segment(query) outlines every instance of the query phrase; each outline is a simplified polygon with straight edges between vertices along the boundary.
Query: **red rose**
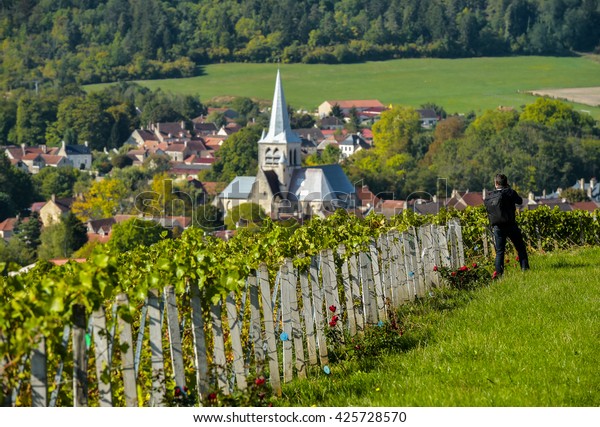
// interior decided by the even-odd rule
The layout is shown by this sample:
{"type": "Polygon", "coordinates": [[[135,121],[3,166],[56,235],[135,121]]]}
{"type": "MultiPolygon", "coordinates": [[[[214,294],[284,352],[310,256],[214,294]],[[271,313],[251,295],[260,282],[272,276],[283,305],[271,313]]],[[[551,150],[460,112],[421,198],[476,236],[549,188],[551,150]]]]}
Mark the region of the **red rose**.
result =
{"type": "Polygon", "coordinates": [[[515,261],[519,262],[520,260],[519,256],[517,255],[515,259],[515,261]]]}
{"type": "Polygon", "coordinates": [[[438,271],[438,267],[436,264],[433,268],[433,271],[438,271]]]}
{"type": "Polygon", "coordinates": [[[263,385],[265,382],[265,378],[261,377],[255,380],[255,384],[259,386],[263,385]]]}
{"type": "Polygon", "coordinates": [[[329,323],[330,327],[335,327],[337,323],[338,319],[338,316],[336,314],[335,317],[334,315],[329,323]]]}
{"type": "Polygon", "coordinates": [[[208,395],[208,399],[212,401],[212,400],[216,400],[217,398],[217,397],[216,393],[213,392],[208,395]]]}
{"type": "Polygon", "coordinates": [[[174,395],[176,396],[180,396],[181,394],[181,388],[178,386],[176,386],[174,390],[174,395]]]}
{"type": "Polygon", "coordinates": [[[330,307],[329,305],[329,309],[331,312],[335,312],[337,308],[336,307],[335,305],[331,305],[330,307]]]}
{"type": "Polygon", "coordinates": [[[454,271],[451,273],[451,276],[454,276],[452,277],[456,276],[457,273],[454,271]]]}
{"type": "Polygon", "coordinates": [[[463,271],[467,271],[468,269],[468,267],[464,266],[463,266],[458,270],[463,271]]]}
{"type": "Polygon", "coordinates": [[[478,267],[477,263],[473,263],[472,266],[473,268],[477,268],[478,267]]]}
{"type": "Polygon", "coordinates": [[[496,271],[494,271],[492,277],[492,279],[496,279],[498,276],[498,272],[496,271]]]}

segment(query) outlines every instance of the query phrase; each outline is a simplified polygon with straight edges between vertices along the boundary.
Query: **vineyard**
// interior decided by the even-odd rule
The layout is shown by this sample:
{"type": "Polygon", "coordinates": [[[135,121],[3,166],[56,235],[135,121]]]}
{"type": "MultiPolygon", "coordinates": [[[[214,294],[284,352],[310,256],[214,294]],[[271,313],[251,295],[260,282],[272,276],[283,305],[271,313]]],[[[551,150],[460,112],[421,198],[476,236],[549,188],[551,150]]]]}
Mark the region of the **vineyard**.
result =
{"type": "MultiPolygon", "coordinates": [[[[388,219],[373,214],[361,220],[341,210],[325,219],[314,219],[302,225],[269,222],[256,229],[244,229],[228,241],[213,238],[196,229],[188,229],[181,237],[121,254],[100,248],[84,263],[68,263],[59,267],[41,263],[25,274],[0,276],[0,398],[4,406],[168,406],[205,404],[213,393],[228,394],[243,392],[267,378],[275,395],[281,392],[281,383],[312,375],[327,375],[334,360],[330,351],[332,333],[348,338],[389,321],[396,307],[426,296],[434,288],[447,285],[434,270],[436,266],[458,270],[476,262],[483,277],[490,277],[493,251],[484,210],[478,208],[461,211],[443,211],[436,216],[418,216],[410,212],[388,219]]],[[[595,214],[582,211],[562,212],[543,207],[519,214],[518,220],[531,250],[545,251],[577,245],[599,244],[600,228],[595,214]]]]}

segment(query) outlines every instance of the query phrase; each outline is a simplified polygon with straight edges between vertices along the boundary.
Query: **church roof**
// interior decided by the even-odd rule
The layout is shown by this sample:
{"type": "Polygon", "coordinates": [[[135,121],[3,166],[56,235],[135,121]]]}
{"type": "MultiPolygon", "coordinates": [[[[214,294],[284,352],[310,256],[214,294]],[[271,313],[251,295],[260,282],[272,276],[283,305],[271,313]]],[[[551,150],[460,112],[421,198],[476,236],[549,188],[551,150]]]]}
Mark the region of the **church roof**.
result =
{"type": "Polygon", "coordinates": [[[239,199],[248,200],[254,184],[256,180],[256,176],[238,176],[232,180],[226,188],[219,194],[219,198],[224,199],[239,199]]]}
{"type": "Polygon", "coordinates": [[[300,143],[301,141],[300,137],[291,129],[287,107],[284,94],[279,69],[277,75],[270,120],[269,131],[260,139],[259,143],[284,143],[295,142],[300,143]]]}
{"type": "Polygon", "coordinates": [[[301,201],[318,200],[329,200],[336,199],[341,195],[345,194],[350,195],[356,192],[355,188],[348,179],[340,165],[336,164],[301,168],[295,170],[290,186],[290,192],[296,195],[297,199],[301,201]]]}

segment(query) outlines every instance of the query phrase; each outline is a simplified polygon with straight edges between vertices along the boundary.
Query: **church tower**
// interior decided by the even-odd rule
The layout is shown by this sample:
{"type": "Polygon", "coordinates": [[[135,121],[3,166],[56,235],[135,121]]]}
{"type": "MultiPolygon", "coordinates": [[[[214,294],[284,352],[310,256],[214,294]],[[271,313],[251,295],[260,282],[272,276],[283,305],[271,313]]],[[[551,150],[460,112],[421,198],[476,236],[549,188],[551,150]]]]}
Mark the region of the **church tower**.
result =
{"type": "Polygon", "coordinates": [[[291,128],[279,70],[277,74],[269,127],[268,132],[263,132],[262,136],[258,143],[259,168],[268,175],[276,175],[279,186],[279,191],[283,194],[287,194],[290,188],[291,180],[294,170],[301,168],[301,139],[291,128]]]}

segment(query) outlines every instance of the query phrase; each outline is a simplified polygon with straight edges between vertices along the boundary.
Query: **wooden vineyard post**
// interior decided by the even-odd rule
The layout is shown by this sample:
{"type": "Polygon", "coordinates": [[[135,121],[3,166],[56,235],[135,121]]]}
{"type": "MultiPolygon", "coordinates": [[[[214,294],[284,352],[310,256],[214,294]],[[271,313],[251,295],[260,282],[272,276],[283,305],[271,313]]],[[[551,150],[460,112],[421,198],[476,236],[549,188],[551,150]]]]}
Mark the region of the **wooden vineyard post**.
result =
{"type": "Polygon", "coordinates": [[[347,309],[353,311],[356,323],[357,331],[362,333],[364,330],[364,307],[360,289],[360,277],[357,256],[353,253],[349,258],[350,287],[351,287],[353,300],[351,305],[347,309]]]}
{"type": "Polygon", "coordinates": [[[399,247],[399,239],[398,234],[394,231],[390,231],[387,238],[388,242],[390,265],[391,295],[391,302],[393,307],[396,308],[402,304],[404,300],[403,293],[405,289],[405,285],[406,279],[403,259],[401,255],[401,250],[399,247]]]}
{"type": "Polygon", "coordinates": [[[360,273],[362,288],[364,311],[366,324],[377,324],[377,316],[374,287],[373,274],[371,264],[371,259],[368,253],[362,252],[359,254],[360,268],[360,273]]]}
{"type": "Polygon", "coordinates": [[[271,292],[269,284],[268,271],[265,264],[261,264],[257,272],[257,278],[260,289],[266,337],[267,341],[267,354],[269,366],[270,379],[270,383],[276,395],[281,396],[281,384],[275,334],[274,327],[273,304],[271,298],[271,292]]]}
{"type": "Polygon", "coordinates": [[[345,299],[346,305],[346,311],[348,319],[348,327],[350,336],[356,335],[356,322],[354,306],[354,301],[350,279],[350,275],[349,271],[348,260],[345,255],[346,253],[344,244],[338,247],[338,255],[342,262],[342,279],[344,290],[345,299]]]}
{"type": "Polygon", "coordinates": [[[297,295],[297,287],[298,279],[297,274],[291,259],[286,259],[285,262],[287,269],[289,292],[289,306],[292,325],[292,335],[289,337],[293,339],[296,371],[299,378],[306,378],[306,363],[303,342],[303,333],[300,318],[297,295]]]}
{"type": "Polygon", "coordinates": [[[457,237],[459,262],[460,266],[461,266],[465,265],[464,248],[463,243],[462,232],[462,228],[460,223],[458,219],[456,219],[455,222],[455,232],[457,237]]]}
{"type": "Polygon", "coordinates": [[[41,336],[40,335],[37,347],[32,350],[31,357],[31,377],[30,382],[32,393],[32,407],[47,407],[47,361],[45,337],[41,336]]]}
{"type": "Polygon", "coordinates": [[[448,243],[446,231],[446,226],[437,226],[437,234],[439,243],[440,253],[440,262],[442,266],[447,267],[451,267],[451,258],[448,247],[448,243]]]}
{"type": "Polygon", "coordinates": [[[227,362],[225,354],[225,347],[222,323],[222,313],[221,300],[218,303],[211,305],[211,313],[213,337],[213,363],[215,367],[218,386],[221,391],[225,394],[229,394],[229,388],[227,379],[226,364],[227,362]]]}
{"type": "Polygon", "coordinates": [[[391,252],[388,240],[387,233],[381,233],[378,239],[378,244],[381,254],[381,272],[384,302],[386,309],[392,304],[392,283],[391,252]]]}
{"type": "Polygon", "coordinates": [[[86,341],[85,337],[86,331],[86,323],[85,307],[78,304],[74,304],[72,317],[73,325],[73,339],[72,343],[73,347],[73,405],[76,407],[87,406],[88,400],[87,365],[86,348],[86,341]]]}
{"type": "Polygon", "coordinates": [[[290,293],[291,293],[287,265],[284,262],[279,271],[281,279],[281,311],[282,331],[280,338],[283,344],[283,379],[285,383],[290,382],[293,378],[293,363],[292,354],[293,350],[292,345],[292,323],[290,310],[290,293]]]}
{"type": "Polygon", "coordinates": [[[435,273],[433,270],[435,264],[434,259],[434,245],[430,227],[427,224],[418,228],[418,233],[421,243],[421,261],[423,272],[423,276],[424,282],[422,291],[423,295],[430,290],[435,283],[435,273]]]}
{"type": "MultiPolygon", "coordinates": [[[[10,387],[8,377],[6,374],[6,368],[9,363],[8,357],[3,357],[5,358],[0,359],[0,372],[4,373],[0,377],[0,388],[1,386],[0,395],[3,397],[0,401],[0,407],[8,407],[12,406],[12,391],[10,387]]],[[[3,344],[5,339],[2,330],[0,330],[0,344],[3,344]]]]}
{"type": "Polygon", "coordinates": [[[167,314],[167,320],[172,363],[173,367],[173,373],[176,385],[182,390],[186,387],[181,336],[179,324],[179,319],[174,288],[171,284],[164,289],[167,314]]]}
{"type": "Polygon", "coordinates": [[[421,254],[421,245],[419,241],[419,237],[415,228],[411,227],[408,232],[411,237],[413,248],[412,255],[415,258],[413,263],[415,279],[416,279],[415,284],[416,293],[418,297],[423,297],[425,293],[425,279],[424,275],[422,259],[421,254]]]}
{"type": "Polygon", "coordinates": [[[150,406],[163,406],[166,392],[163,351],[162,342],[162,311],[158,297],[158,290],[152,288],[148,293],[149,338],[151,354],[152,386],[150,402],[150,406]]]}
{"type": "Polygon", "coordinates": [[[308,356],[308,363],[312,366],[316,366],[318,363],[314,321],[313,314],[313,310],[309,285],[308,271],[302,271],[300,274],[300,280],[302,300],[304,321],[306,336],[306,340],[308,356]]]}
{"type": "Polygon", "coordinates": [[[417,267],[416,262],[416,256],[414,252],[414,247],[411,243],[412,238],[408,232],[403,232],[402,235],[404,254],[405,266],[408,279],[407,281],[408,297],[409,301],[413,301],[417,294],[417,284],[416,271],[417,267]]]}
{"type": "Polygon", "coordinates": [[[451,267],[454,268],[458,268],[464,265],[464,251],[462,237],[462,232],[459,220],[453,217],[448,223],[448,231],[450,243],[451,249],[450,247],[451,267]]]}
{"type": "MultiPolygon", "coordinates": [[[[58,366],[57,371],[54,378],[54,384],[56,385],[50,396],[49,407],[55,407],[57,402],[60,389],[62,381],[62,374],[64,367],[64,358],[61,357],[58,366]]],[[[71,332],[71,325],[66,325],[63,330],[63,334],[61,343],[61,347],[65,353],[66,353],[71,332]]]]}
{"type": "Polygon", "coordinates": [[[196,372],[196,385],[198,392],[198,399],[200,403],[209,390],[208,375],[208,366],[206,340],[204,329],[204,319],[201,298],[201,293],[197,283],[194,281],[190,283],[192,318],[192,331],[196,372]]]}
{"type": "Polygon", "coordinates": [[[92,313],[94,346],[95,350],[96,372],[98,384],[99,400],[100,407],[112,407],[112,393],[110,379],[110,366],[108,348],[106,317],[105,307],[102,306],[92,313]],[[109,379],[107,382],[103,382],[103,377],[109,379]]]}
{"type": "MultiPolygon", "coordinates": [[[[333,251],[330,248],[325,250],[321,251],[321,266],[323,282],[323,289],[325,300],[325,304],[327,308],[326,312],[327,314],[326,321],[329,322],[333,319],[333,316],[339,316],[342,311],[341,309],[338,290],[337,286],[336,267],[333,255],[333,251]],[[336,308],[332,311],[330,308],[336,308]]],[[[341,322],[337,322],[335,327],[341,330],[342,326],[341,322]]]]}
{"type": "Polygon", "coordinates": [[[256,373],[257,377],[263,373],[265,360],[265,352],[263,348],[263,341],[260,315],[259,292],[257,281],[257,276],[255,271],[253,271],[248,278],[251,309],[251,323],[250,330],[255,358],[256,373]]]}
{"type": "MultiPolygon", "coordinates": [[[[433,265],[431,267],[432,270],[434,266],[441,266],[441,260],[440,241],[438,233],[439,228],[434,225],[435,224],[431,224],[428,226],[432,241],[432,246],[433,248],[431,254],[432,258],[431,259],[433,265]]],[[[436,287],[440,287],[440,277],[437,273],[432,271],[433,276],[432,282],[436,287]]]]}
{"type": "Polygon", "coordinates": [[[328,363],[328,353],[325,334],[325,321],[323,313],[323,295],[322,288],[319,284],[319,268],[317,264],[317,258],[313,257],[311,260],[310,273],[310,279],[312,291],[314,314],[315,312],[315,319],[317,342],[321,366],[326,366],[328,363]]]}
{"type": "MultiPolygon", "coordinates": [[[[125,404],[129,407],[138,407],[137,389],[135,374],[133,347],[133,342],[131,324],[120,316],[119,317],[120,344],[122,348],[121,352],[122,368],[124,387],[125,404]]],[[[127,295],[123,293],[116,296],[117,305],[127,307],[129,303],[127,295]]]]}
{"type": "Polygon", "coordinates": [[[244,367],[244,358],[241,340],[241,331],[240,320],[236,308],[236,296],[234,292],[230,292],[226,298],[226,308],[230,334],[233,356],[233,368],[236,380],[237,388],[241,390],[245,390],[247,385],[244,367]]]}
{"type": "Polygon", "coordinates": [[[382,276],[381,271],[379,260],[378,250],[375,244],[371,242],[369,249],[373,274],[375,290],[375,300],[378,318],[379,320],[383,321],[387,321],[387,316],[385,308],[385,298],[383,290],[382,276]]]}

